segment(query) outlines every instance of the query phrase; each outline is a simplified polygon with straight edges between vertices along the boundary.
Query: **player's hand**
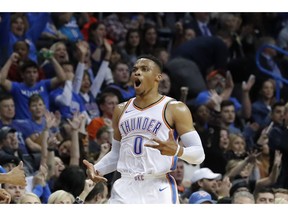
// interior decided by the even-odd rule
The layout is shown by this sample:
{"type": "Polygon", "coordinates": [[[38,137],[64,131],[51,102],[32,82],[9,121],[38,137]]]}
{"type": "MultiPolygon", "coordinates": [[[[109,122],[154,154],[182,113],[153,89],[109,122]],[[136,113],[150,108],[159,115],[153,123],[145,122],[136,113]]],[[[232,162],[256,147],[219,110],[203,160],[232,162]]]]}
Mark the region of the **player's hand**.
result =
{"type": "Polygon", "coordinates": [[[86,172],[88,176],[92,181],[96,183],[101,182],[107,182],[107,179],[99,175],[100,174],[96,171],[95,170],[93,164],[88,161],[84,159],[83,162],[85,166],[86,164],[87,169],[86,172]]]}
{"type": "Polygon", "coordinates": [[[169,136],[167,140],[165,141],[160,140],[156,138],[152,139],[154,142],[158,143],[158,145],[152,144],[144,144],[144,146],[149,147],[156,149],[158,149],[162,155],[173,156],[175,155],[178,145],[175,140],[173,134],[173,130],[170,130],[169,132],[169,136]]]}

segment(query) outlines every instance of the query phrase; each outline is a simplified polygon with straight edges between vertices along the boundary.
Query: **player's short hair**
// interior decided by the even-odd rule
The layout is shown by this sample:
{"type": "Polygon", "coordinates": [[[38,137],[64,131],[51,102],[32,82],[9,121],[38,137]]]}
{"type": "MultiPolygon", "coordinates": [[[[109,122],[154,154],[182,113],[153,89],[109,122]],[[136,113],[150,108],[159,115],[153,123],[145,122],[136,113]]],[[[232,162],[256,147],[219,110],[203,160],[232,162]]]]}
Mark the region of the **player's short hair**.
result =
{"type": "Polygon", "coordinates": [[[161,74],[163,69],[163,65],[162,63],[159,59],[154,56],[149,54],[144,54],[146,55],[142,55],[137,58],[137,60],[142,59],[140,58],[145,58],[150,60],[154,62],[159,67],[161,74]]]}

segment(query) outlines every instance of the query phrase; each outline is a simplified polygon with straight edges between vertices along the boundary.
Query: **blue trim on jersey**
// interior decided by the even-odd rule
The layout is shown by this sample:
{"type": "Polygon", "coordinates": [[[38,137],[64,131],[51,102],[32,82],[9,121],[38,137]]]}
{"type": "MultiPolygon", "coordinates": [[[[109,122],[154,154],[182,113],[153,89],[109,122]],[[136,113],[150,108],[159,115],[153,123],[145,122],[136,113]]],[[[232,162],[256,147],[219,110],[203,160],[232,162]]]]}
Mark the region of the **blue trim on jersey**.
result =
{"type": "Polygon", "coordinates": [[[174,139],[177,139],[178,137],[178,133],[175,129],[173,135],[174,135],[174,139]]]}
{"type": "MultiPolygon", "coordinates": [[[[178,158],[177,156],[174,156],[173,161],[173,166],[169,169],[172,171],[173,171],[177,168],[177,164],[178,158]]],[[[178,138],[178,134],[176,130],[174,130],[173,133],[174,139],[177,140],[178,138]]]]}
{"type": "Polygon", "coordinates": [[[172,171],[173,171],[177,168],[177,164],[178,158],[179,157],[175,156],[173,158],[173,166],[169,169],[172,171]]]}
{"type": "Polygon", "coordinates": [[[177,192],[176,183],[173,177],[168,173],[167,175],[169,183],[170,183],[172,192],[172,203],[175,204],[176,204],[177,200],[177,192]]]}

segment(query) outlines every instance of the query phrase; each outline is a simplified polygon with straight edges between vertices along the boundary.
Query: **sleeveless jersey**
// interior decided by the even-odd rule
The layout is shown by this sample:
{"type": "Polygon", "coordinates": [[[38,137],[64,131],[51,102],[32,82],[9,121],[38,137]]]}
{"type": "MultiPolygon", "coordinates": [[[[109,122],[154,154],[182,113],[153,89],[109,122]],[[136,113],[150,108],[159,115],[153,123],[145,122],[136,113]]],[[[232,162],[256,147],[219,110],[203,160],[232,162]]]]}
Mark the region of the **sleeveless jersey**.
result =
{"type": "Polygon", "coordinates": [[[119,161],[118,159],[117,169],[120,173],[132,175],[143,174],[161,175],[170,172],[176,168],[177,157],[162,155],[159,150],[149,147],[144,146],[144,144],[158,144],[151,140],[156,137],[161,140],[167,140],[169,136],[169,132],[170,128],[164,117],[164,113],[168,102],[174,99],[164,95],[161,99],[148,107],[141,109],[135,106],[134,103],[135,98],[130,99],[120,117],[118,126],[122,137],[120,144],[119,161]]]}

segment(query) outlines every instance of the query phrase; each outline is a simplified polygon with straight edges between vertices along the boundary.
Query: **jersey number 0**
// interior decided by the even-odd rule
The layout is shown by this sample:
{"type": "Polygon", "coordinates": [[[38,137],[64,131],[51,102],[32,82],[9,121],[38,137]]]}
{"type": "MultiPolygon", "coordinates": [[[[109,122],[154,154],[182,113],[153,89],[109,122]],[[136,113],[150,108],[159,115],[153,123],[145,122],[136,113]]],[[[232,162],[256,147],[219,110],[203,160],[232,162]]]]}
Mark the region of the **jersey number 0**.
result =
{"type": "Polygon", "coordinates": [[[143,143],[143,137],[141,136],[137,136],[134,141],[134,153],[138,155],[140,155],[142,153],[143,143]]]}

